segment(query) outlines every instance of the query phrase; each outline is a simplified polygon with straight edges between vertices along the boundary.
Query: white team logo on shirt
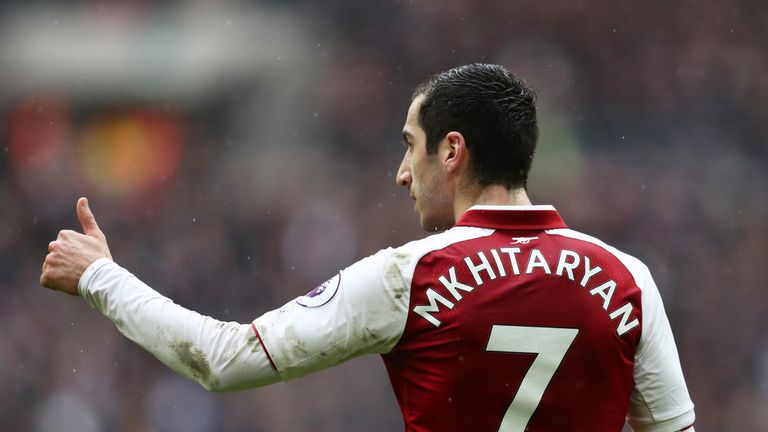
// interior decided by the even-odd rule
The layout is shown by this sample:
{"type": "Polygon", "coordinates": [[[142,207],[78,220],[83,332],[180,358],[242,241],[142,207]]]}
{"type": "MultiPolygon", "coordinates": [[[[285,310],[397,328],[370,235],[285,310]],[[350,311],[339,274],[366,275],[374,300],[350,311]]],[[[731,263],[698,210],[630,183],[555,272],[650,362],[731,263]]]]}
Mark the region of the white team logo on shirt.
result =
{"type": "Polygon", "coordinates": [[[322,306],[331,300],[335,295],[340,284],[340,273],[338,274],[303,296],[297,298],[296,301],[299,305],[312,308],[322,306]]]}
{"type": "Polygon", "coordinates": [[[513,237],[512,240],[511,244],[528,244],[533,240],[535,240],[539,238],[537,237],[513,237]]]}

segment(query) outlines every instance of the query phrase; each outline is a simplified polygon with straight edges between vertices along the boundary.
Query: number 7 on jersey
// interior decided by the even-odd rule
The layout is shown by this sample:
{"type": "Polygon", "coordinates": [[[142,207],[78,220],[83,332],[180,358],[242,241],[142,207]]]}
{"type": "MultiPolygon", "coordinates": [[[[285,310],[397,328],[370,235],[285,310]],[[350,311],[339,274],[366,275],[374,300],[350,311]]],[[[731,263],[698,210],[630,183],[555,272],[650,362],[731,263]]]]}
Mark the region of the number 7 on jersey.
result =
{"type": "Polygon", "coordinates": [[[578,333],[578,329],[568,328],[534,327],[501,325],[493,325],[487,346],[485,351],[516,353],[533,353],[537,355],[521,383],[517,392],[502,420],[499,432],[523,432],[533,413],[537,407],[551,379],[578,333]]]}

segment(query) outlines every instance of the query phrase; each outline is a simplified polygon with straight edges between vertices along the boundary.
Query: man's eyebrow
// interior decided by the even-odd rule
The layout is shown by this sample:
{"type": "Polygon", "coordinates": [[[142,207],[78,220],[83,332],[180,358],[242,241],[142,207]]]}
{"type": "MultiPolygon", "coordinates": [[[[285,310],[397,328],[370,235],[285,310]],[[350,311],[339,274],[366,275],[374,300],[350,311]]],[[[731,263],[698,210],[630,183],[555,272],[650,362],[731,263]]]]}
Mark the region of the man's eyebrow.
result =
{"type": "Polygon", "coordinates": [[[413,140],[413,136],[409,131],[405,130],[403,130],[403,136],[405,140],[410,142],[411,141],[413,140]]]}

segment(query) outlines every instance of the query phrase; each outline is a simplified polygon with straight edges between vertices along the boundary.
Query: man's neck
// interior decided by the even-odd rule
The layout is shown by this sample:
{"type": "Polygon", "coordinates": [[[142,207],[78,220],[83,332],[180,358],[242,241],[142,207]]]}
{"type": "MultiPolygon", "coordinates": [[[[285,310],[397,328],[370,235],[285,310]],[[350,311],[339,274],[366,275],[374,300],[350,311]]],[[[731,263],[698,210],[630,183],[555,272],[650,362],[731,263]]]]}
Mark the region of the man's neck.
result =
{"type": "Polygon", "coordinates": [[[454,204],[454,220],[456,220],[469,208],[474,205],[502,205],[515,206],[532,205],[524,188],[507,189],[506,187],[499,185],[491,185],[485,187],[479,188],[473,193],[465,194],[461,199],[457,199],[454,204]]]}

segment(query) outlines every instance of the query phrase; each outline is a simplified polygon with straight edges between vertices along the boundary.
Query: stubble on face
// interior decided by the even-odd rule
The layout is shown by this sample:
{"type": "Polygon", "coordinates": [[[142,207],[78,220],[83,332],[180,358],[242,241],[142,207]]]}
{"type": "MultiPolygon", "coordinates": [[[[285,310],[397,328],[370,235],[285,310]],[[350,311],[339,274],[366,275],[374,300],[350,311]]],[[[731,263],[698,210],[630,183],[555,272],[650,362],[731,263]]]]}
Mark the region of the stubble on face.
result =
{"type": "MultiPolygon", "coordinates": [[[[452,209],[452,203],[446,190],[445,180],[439,171],[433,170],[431,172],[425,173],[427,177],[423,179],[422,188],[418,198],[420,201],[420,223],[423,229],[429,232],[436,232],[445,230],[454,225],[452,209]]],[[[438,156],[432,155],[435,164],[438,156]]]]}

